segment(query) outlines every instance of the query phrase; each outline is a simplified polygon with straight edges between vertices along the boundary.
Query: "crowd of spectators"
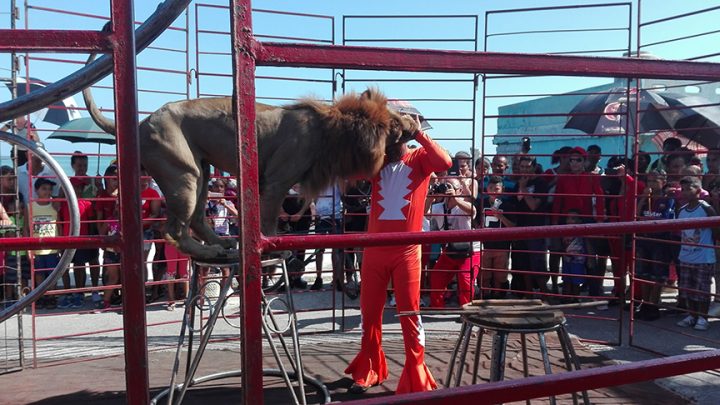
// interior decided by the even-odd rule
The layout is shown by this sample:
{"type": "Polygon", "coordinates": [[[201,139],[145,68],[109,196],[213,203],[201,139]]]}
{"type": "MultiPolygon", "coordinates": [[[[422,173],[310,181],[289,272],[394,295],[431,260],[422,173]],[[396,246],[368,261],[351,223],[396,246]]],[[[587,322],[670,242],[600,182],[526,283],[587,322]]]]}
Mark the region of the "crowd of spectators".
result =
{"type": "MultiPolygon", "coordinates": [[[[474,159],[468,152],[457,152],[450,172],[434,173],[427,199],[425,230],[466,230],[476,228],[507,228],[714,216],[720,209],[720,150],[708,150],[704,163],[692,150],[683,147],[678,138],[668,137],[656,159],[642,151],[631,159],[621,156],[603,156],[600,146],[564,146],[551,155],[551,168],[544,169],[529,151],[474,159]]],[[[423,304],[435,307],[469,303],[473,298],[540,297],[551,302],[575,302],[579,300],[607,300],[611,304],[626,304],[628,295],[626,275],[633,270],[636,276],[634,296],[643,304],[631,306],[639,319],[654,320],[661,316],[663,287],[678,286],[677,305],[691,314],[678,325],[705,330],[711,298],[720,299],[710,291],[713,277],[720,277],[716,264],[714,232],[706,228],[680,231],[618,236],[571,237],[440,244],[423,246],[423,304]]],[[[50,236],[67,234],[68,209],[54,173],[39,159],[26,151],[27,161],[15,169],[4,165],[0,172],[0,228],[5,236],[50,236]]],[[[357,233],[366,231],[370,192],[369,182],[348,182],[332,187],[312,201],[306,201],[298,185],[289,190],[278,219],[279,233],[320,234],[357,233]]],[[[152,286],[148,288],[148,301],[163,301],[171,311],[177,301],[187,295],[188,259],[161,238],[164,198],[148,176],[142,176],[142,215],[145,258],[152,270],[152,286]]],[[[122,280],[119,253],[109,249],[79,249],[73,259],[73,280],[66,273],[61,286],[72,293],[52,293],[36,303],[48,309],[83,308],[110,309],[122,300],[117,290],[122,280]]],[[[87,176],[88,156],[76,151],[71,160],[71,182],[79,200],[83,235],[110,235],[119,232],[117,165],[109,165],[102,176],[87,176]]],[[[7,252],[2,259],[2,301],[11,303],[57,265],[59,251],[51,250],[7,252]]],[[[217,234],[227,238],[238,233],[235,180],[218,177],[210,183],[206,215],[217,234]]],[[[361,280],[362,248],[328,250],[333,269],[329,289],[344,291],[351,299],[357,298],[361,280]]],[[[291,252],[301,265],[292,269],[290,288],[325,290],[323,248],[309,255],[304,251],[291,252]],[[314,261],[314,279],[304,280],[306,265],[314,261]]]]}

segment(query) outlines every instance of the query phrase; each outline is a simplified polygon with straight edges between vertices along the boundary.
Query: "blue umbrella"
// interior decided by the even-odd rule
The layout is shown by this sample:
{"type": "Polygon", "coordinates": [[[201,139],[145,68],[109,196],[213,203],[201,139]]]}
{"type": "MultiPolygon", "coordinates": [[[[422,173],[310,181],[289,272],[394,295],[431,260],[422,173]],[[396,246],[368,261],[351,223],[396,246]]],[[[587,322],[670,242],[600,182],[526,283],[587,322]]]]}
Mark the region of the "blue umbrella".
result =
{"type": "Polygon", "coordinates": [[[68,122],[59,127],[51,134],[46,139],[56,139],[65,140],[74,143],[98,143],[98,148],[97,167],[100,168],[100,144],[115,145],[115,136],[108,134],[98,127],[90,117],[82,117],[68,122]]]}
{"type": "Polygon", "coordinates": [[[69,121],[62,125],[46,138],[49,139],[60,139],[75,143],[87,142],[88,143],[99,143],[111,145],[115,145],[115,136],[108,134],[98,127],[90,117],[83,117],[69,121]]]}

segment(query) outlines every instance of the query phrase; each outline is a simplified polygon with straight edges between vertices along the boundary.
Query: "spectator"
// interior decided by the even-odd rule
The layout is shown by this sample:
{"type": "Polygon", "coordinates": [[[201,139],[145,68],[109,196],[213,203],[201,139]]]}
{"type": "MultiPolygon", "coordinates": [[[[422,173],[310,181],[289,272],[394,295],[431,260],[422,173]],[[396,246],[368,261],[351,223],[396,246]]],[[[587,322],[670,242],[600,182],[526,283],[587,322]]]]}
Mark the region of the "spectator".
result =
{"type": "MultiPolygon", "coordinates": [[[[458,290],[458,302],[461,306],[472,301],[473,294],[472,288],[474,280],[473,264],[480,262],[480,242],[463,242],[461,243],[450,243],[445,246],[436,263],[433,271],[430,275],[431,299],[431,306],[440,308],[445,306],[443,293],[454,276],[457,276],[458,290]]],[[[442,220],[442,225],[438,225],[438,229],[449,230],[468,230],[472,228],[472,222],[476,212],[472,199],[463,196],[463,192],[468,191],[461,181],[454,179],[450,179],[445,184],[445,196],[442,203],[433,205],[441,212],[434,211],[433,221],[442,220]]]]}
{"type": "MultiPolygon", "coordinates": [[[[35,126],[28,120],[26,116],[21,116],[14,119],[14,122],[11,122],[4,124],[0,131],[11,132],[18,136],[32,141],[39,142],[40,140],[37,134],[35,126]]],[[[11,150],[11,158],[15,158],[15,149],[17,149],[17,158],[15,164],[18,167],[26,164],[28,159],[27,154],[28,153],[26,148],[22,146],[18,146],[11,150]]]]}
{"type": "MultiPolygon", "coordinates": [[[[642,195],[645,187],[644,183],[638,182],[627,172],[627,168],[632,164],[623,157],[617,156],[609,160],[605,178],[610,180],[616,185],[611,188],[613,197],[607,198],[609,218],[613,222],[625,222],[634,220],[633,206],[636,206],[635,192],[637,188],[637,195],[642,195]]],[[[621,235],[608,240],[612,262],[613,274],[615,278],[613,293],[616,297],[623,297],[625,290],[625,279],[627,270],[631,265],[633,259],[631,245],[632,240],[630,236],[621,235]]],[[[591,295],[602,295],[600,286],[593,285],[594,280],[589,284],[593,286],[591,295]]],[[[604,268],[597,271],[594,275],[604,276],[604,268]]]]}
{"type": "Polygon", "coordinates": [[[589,173],[594,174],[600,175],[604,174],[604,171],[598,164],[602,156],[602,151],[599,145],[590,145],[587,149],[586,171],[589,173]]]}
{"type": "MultiPolygon", "coordinates": [[[[19,194],[23,195],[25,201],[32,201],[38,198],[36,191],[30,184],[35,181],[35,178],[46,178],[50,180],[56,177],[55,173],[50,167],[45,165],[43,161],[35,154],[29,153],[30,160],[22,166],[18,167],[17,172],[17,185],[19,194]],[[32,167],[30,173],[28,166],[32,167]]],[[[51,181],[55,185],[51,191],[51,196],[58,196],[59,189],[55,181],[51,181]]]]}
{"type": "MultiPolygon", "coordinates": [[[[521,176],[517,179],[518,187],[516,198],[517,226],[525,227],[532,226],[545,226],[548,184],[542,177],[537,174],[537,163],[535,158],[527,155],[523,155],[519,157],[518,171],[521,176]]],[[[547,264],[545,255],[546,247],[546,242],[544,238],[513,242],[517,248],[518,252],[513,251],[521,269],[528,269],[533,272],[542,273],[547,271],[547,264]]],[[[538,274],[524,275],[524,288],[530,292],[537,288],[540,292],[547,292],[547,276],[538,274]]]]}
{"type": "MultiPolygon", "coordinates": [[[[592,255],[593,251],[589,239],[579,236],[562,238],[565,251],[563,258],[562,275],[563,273],[563,295],[569,295],[575,297],[579,295],[580,287],[587,273],[586,267],[594,267],[590,262],[588,255],[592,255]]],[[[580,217],[580,213],[578,209],[569,209],[566,213],[566,224],[581,224],[585,221],[580,217]]],[[[577,302],[577,298],[564,298],[563,302],[577,302]]]]}
{"type": "MultiPolygon", "coordinates": [[[[29,204],[28,211],[30,214],[30,221],[26,221],[27,233],[33,237],[54,237],[62,234],[62,226],[58,220],[58,211],[51,201],[53,188],[56,184],[55,182],[46,178],[37,178],[34,184],[34,191],[37,195],[38,201],[33,201],[29,204]]],[[[31,255],[36,273],[34,277],[36,288],[45,278],[45,273],[53,270],[59,264],[59,255],[57,249],[42,249],[31,252],[31,255]]],[[[46,296],[38,300],[40,306],[49,309],[54,309],[58,305],[55,296],[46,296]]]]}
{"type": "Polygon", "coordinates": [[[572,209],[578,210],[580,216],[586,221],[594,219],[598,222],[606,221],[604,194],[597,175],[584,173],[584,162],[587,155],[586,151],[580,147],[575,147],[570,154],[569,162],[570,166],[570,174],[564,175],[558,179],[552,208],[553,214],[553,224],[563,223],[562,214],[572,209]]]}
{"type": "MultiPolygon", "coordinates": [[[[225,198],[225,192],[227,185],[227,181],[222,178],[215,178],[209,183],[210,190],[206,207],[206,216],[216,234],[220,237],[230,237],[230,223],[232,218],[238,216],[238,212],[233,203],[225,198]]],[[[210,268],[202,267],[198,269],[201,273],[200,276],[204,285],[210,268]]],[[[221,267],[222,279],[221,283],[224,283],[227,278],[230,274],[230,267],[221,267]]]]}
{"type": "MultiPolygon", "coordinates": [[[[311,225],[312,219],[310,208],[310,204],[306,204],[306,202],[302,195],[299,183],[295,184],[289,191],[283,202],[280,216],[279,217],[279,226],[282,232],[293,234],[308,234],[311,225]]],[[[308,283],[302,279],[303,271],[289,274],[291,288],[296,288],[305,289],[308,283]]],[[[305,260],[305,249],[292,251],[292,256],[302,262],[305,260]]]]}
{"type": "Polygon", "coordinates": [[[484,178],[490,174],[492,170],[490,161],[486,158],[479,158],[475,160],[475,178],[478,183],[484,183],[484,178]]]}
{"type": "MultiPolygon", "coordinates": [[[[507,157],[500,155],[495,155],[492,160],[491,165],[492,176],[500,176],[503,180],[503,190],[509,191],[515,189],[516,183],[509,175],[509,173],[507,173],[508,165],[507,157]]],[[[486,189],[488,184],[486,180],[490,179],[486,178],[483,185],[483,189],[486,189]]]]}
{"type": "MultiPolygon", "coordinates": [[[[143,226],[143,261],[147,263],[150,251],[155,239],[155,230],[159,224],[158,220],[160,219],[161,211],[161,196],[155,189],[150,186],[151,180],[144,168],[141,168],[140,189],[141,187],[141,211],[143,226]]],[[[159,286],[154,284],[151,288],[150,302],[155,301],[159,295],[159,286]]],[[[153,274],[153,280],[158,281],[162,279],[163,275],[158,266],[152,266],[153,274]]],[[[145,282],[149,278],[145,274],[145,282]]],[[[143,266],[144,270],[146,274],[146,266],[143,266]]]]}
{"type": "MultiPolygon", "coordinates": [[[[665,168],[668,176],[668,181],[674,181],[678,182],[683,177],[682,173],[685,168],[689,165],[690,160],[690,156],[682,153],[677,152],[667,156],[666,159],[666,164],[661,165],[665,168]]],[[[653,170],[656,168],[650,168],[653,170]]]]}
{"type": "MultiPolygon", "coordinates": [[[[496,297],[500,298],[504,297],[509,289],[508,275],[510,241],[489,241],[483,243],[482,266],[479,276],[481,292],[484,297],[486,290],[491,298],[496,297]]],[[[500,228],[516,226],[514,213],[516,209],[514,199],[503,199],[503,179],[498,176],[491,176],[486,189],[486,194],[477,210],[479,217],[477,222],[482,224],[482,228],[500,228]]]]}
{"type": "Polygon", "coordinates": [[[673,153],[682,147],[682,143],[680,139],[675,137],[667,137],[663,142],[662,151],[663,155],[650,165],[650,170],[654,170],[659,169],[664,170],[670,175],[670,171],[669,167],[670,163],[668,158],[673,155],[673,153]]]}
{"type": "Polygon", "coordinates": [[[4,165],[0,167],[0,204],[2,204],[7,208],[10,204],[15,202],[17,189],[16,178],[14,171],[12,167],[4,165]]]}
{"type": "Polygon", "coordinates": [[[164,246],[167,263],[166,271],[162,279],[171,282],[166,284],[168,301],[166,306],[166,310],[171,311],[175,311],[175,303],[176,297],[175,295],[176,285],[173,281],[180,279],[185,281],[180,282],[183,293],[183,297],[187,297],[189,290],[188,280],[189,257],[181,252],[170,242],[164,242],[164,246]]]}
{"type": "MultiPolygon", "coordinates": [[[[633,161],[637,162],[637,178],[642,181],[645,181],[645,177],[648,171],[651,161],[650,155],[644,151],[640,150],[637,155],[633,155],[633,161]]],[[[634,168],[631,169],[634,170],[634,168]]]]}
{"type": "MultiPolygon", "coordinates": [[[[104,235],[111,236],[119,233],[118,190],[118,169],[116,165],[109,165],[104,172],[104,187],[99,192],[95,207],[98,226],[98,235],[104,235]]],[[[120,253],[111,248],[105,248],[103,255],[103,267],[102,267],[104,286],[114,286],[121,282],[120,263],[120,253]]],[[[92,299],[97,310],[105,310],[111,307],[112,298],[115,290],[113,287],[104,289],[102,298],[95,290],[93,293],[92,299]]],[[[94,288],[98,286],[99,280],[91,280],[94,288]]]]}
{"type": "MultiPolygon", "coordinates": [[[[702,170],[699,166],[695,165],[687,165],[681,170],[680,175],[683,178],[688,177],[692,177],[698,180],[702,185],[702,170]]],[[[678,190],[676,197],[678,202],[678,206],[681,207],[687,203],[682,194],[681,190],[678,190]]],[[[710,195],[708,191],[701,187],[699,197],[704,200],[708,199],[710,195]]]]}
{"type": "MultiPolygon", "coordinates": [[[[569,160],[573,148],[569,146],[564,146],[552,153],[551,163],[558,166],[549,169],[544,172],[544,178],[548,184],[548,193],[549,195],[547,199],[548,209],[550,212],[554,202],[556,191],[557,183],[560,176],[570,173],[569,160]]],[[[549,271],[551,274],[552,292],[558,294],[558,279],[557,275],[560,271],[560,263],[563,256],[564,249],[561,238],[551,238],[547,241],[549,253],[549,271]]],[[[554,217],[550,216],[548,223],[552,225],[554,217]]]]}
{"type": "Polygon", "coordinates": [[[93,181],[87,177],[88,163],[88,156],[79,151],[75,151],[71,157],[71,166],[74,172],[74,176],[72,178],[79,188],[80,192],[75,192],[79,198],[94,198],[97,194],[99,188],[97,183],[97,178],[93,181]]]}
{"type": "MultiPolygon", "coordinates": [[[[332,185],[320,194],[315,203],[315,234],[343,234],[343,229],[342,217],[343,215],[343,209],[340,188],[336,185],[332,185]]],[[[338,291],[343,291],[344,284],[342,279],[343,249],[331,249],[331,261],[333,272],[333,284],[338,291]]],[[[320,249],[316,258],[316,280],[310,289],[317,290],[321,289],[323,284],[322,275],[323,260],[325,249],[320,249]]],[[[346,277],[348,282],[352,280],[352,273],[346,273],[346,277]]]]}
{"type": "MultiPolygon", "coordinates": [[[[648,234],[640,234],[636,242],[636,275],[639,279],[643,280],[640,285],[642,305],[635,315],[637,319],[651,321],[658,319],[660,315],[659,306],[662,289],[669,276],[669,265],[674,259],[673,255],[674,245],[662,243],[673,239],[670,232],[660,232],[648,234]]],[[[675,200],[668,192],[666,185],[666,176],[664,170],[658,169],[647,174],[647,183],[644,192],[638,199],[637,211],[639,220],[675,219],[675,200]]]]}
{"type": "MultiPolygon", "coordinates": [[[[710,198],[708,198],[708,201],[716,212],[720,212],[720,176],[714,182],[710,184],[710,198]]],[[[714,301],[716,303],[720,303],[720,263],[717,262],[718,249],[716,249],[716,263],[714,273],[715,294],[714,301]]],[[[716,243],[718,242],[716,239],[716,243]]]]}
{"type": "MultiPolygon", "coordinates": [[[[5,294],[6,299],[16,299],[14,285],[18,283],[18,271],[19,269],[21,287],[23,291],[28,287],[30,278],[31,271],[27,251],[7,251],[5,257],[5,267],[4,282],[6,283],[5,294]]],[[[27,229],[24,223],[26,215],[26,210],[24,204],[24,200],[11,200],[4,208],[11,222],[4,231],[0,230],[1,237],[28,236],[27,229]]]]}
{"type": "Polygon", "coordinates": [[[473,198],[478,192],[477,182],[474,177],[471,166],[472,158],[467,152],[460,151],[455,154],[455,160],[458,166],[458,176],[464,187],[468,192],[467,197],[473,198]]]}
{"type": "Polygon", "coordinates": [[[720,149],[710,149],[707,154],[706,160],[707,168],[707,172],[703,178],[702,183],[704,189],[709,190],[711,189],[711,184],[715,183],[717,179],[720,180],[720,149]]]}
{"type": "MultiPolygon", "coordinates": [[[[363,233],[367,232],[368,213],[370,202],[371,185],[368,181],[362,180],[354,183],[346,185],[346,190],[342,198],[343,205],[345,209],[344,224],[346,233],[363,233]]],[[[353,274],[360,269],[362,260],[362,248],[356,247],[345,251],[344,259],[344,264],[346,271],[352,271],[353,274]]],[[[359,287],[354,280],[348,282],[346,289],[346,293],[353,299],[357,298],[358,294],[357,290],[359,287]]]]}
{"type": "MultiPolygon", "coordinates": [[[[706,317],[709,309],[711,281],[716,261],[714,245],[714,240],[719,238],[715,234],[718,229],[702,228],[681,230],[682,243],[678,260],[679,292],[680,300],[685,301],[690,313],[676,325],[683,327],[694,327],[695,330],[704,331],[708,329],[709,325],[706,317]]],[[[714,209],[706,202],[700,199],[701,182],[693,177],[685,177],[680,181],[683,197],[688,203],[679,210],[678,219],[704,218],[718,215],[714,209]]]]}
{"type": "MultiPolygon", "coordinates": [[[[99,251],[96,247],[95,249],[77,249],[72,259],[75,288],[84,288],[86,283],[86,264],[90,263],[91,271],[99,271],[99,251]]],[[[82,197],[82,191],[84,184],[75,177],[70,179],[77,197],[80,222],[80,235],[91,235],[90,228],[92,224],[94,228],[95,211],[92,203],[89,199],[82,197]]],[[[61,296],[58,303],[58,308],[80,308],[84,306],[84,293],[80,292],[61,296]]],[[[64,224],[70,221],[69,205],[66,201],[60,205],[60,217],[64,224]]],[[[62,277],[64,289],[71,289],[71,285],[69,272],[65,272],[62,277]]],[[[69,235],[69,228],[65,225],[63,235],[69,235]]]]}

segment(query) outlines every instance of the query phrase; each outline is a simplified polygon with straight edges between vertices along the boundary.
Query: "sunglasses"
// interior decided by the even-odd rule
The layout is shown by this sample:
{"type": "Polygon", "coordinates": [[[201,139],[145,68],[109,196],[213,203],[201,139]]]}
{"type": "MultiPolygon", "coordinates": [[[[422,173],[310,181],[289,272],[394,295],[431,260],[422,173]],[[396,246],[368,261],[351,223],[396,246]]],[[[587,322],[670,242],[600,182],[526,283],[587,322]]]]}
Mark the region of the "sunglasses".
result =
{"type": "Polygon", "coordinates": [[[570,157],[569,162],[582,162],[585,160],[582,158],[571,158],[570,157]]]}

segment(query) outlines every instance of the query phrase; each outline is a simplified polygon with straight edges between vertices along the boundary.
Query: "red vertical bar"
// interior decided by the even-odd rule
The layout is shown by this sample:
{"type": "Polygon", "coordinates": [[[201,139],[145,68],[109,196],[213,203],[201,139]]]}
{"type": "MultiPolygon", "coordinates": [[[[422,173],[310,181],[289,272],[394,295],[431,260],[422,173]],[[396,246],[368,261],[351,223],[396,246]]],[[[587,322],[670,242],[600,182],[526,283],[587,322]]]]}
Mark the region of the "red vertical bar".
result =
{"type": "Polygon", "coordinates": [[[234,78],[233,95],[234,114],[238,125],[239,136],[238,161],[238,199],[239,217],[241,221],[241,230],[239,238],[243,268],[240,288],[242,304],[242,338],[241,342],[242,368],[243,403],[262,405],[263,399],[261,308],[260,244],[259,201],[257,151],[255,132],[255,87],[254,83],[255,57],[253,50],[251,7],[251,0],[231,0],[231,28],[234,78]]]}
{"type": "Polygon", "coordinates": [[[115,99],[119,172],[121,243],[121,267],[123,271],[123,317],[124,331],[126,387],[128,404],[149,404],[149,385],[147,339],[145,305],[143,259],[142,250],[139,177],[140,171],[137,109],[135,37],[133,22],[133,3],[125,0],[113,0],[111,13],[114,34],[117,45],[114,51],[114,93],[115,99]]]}

